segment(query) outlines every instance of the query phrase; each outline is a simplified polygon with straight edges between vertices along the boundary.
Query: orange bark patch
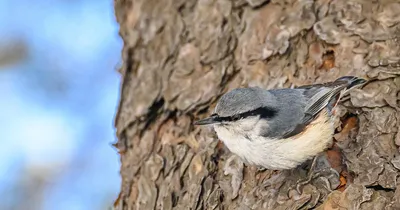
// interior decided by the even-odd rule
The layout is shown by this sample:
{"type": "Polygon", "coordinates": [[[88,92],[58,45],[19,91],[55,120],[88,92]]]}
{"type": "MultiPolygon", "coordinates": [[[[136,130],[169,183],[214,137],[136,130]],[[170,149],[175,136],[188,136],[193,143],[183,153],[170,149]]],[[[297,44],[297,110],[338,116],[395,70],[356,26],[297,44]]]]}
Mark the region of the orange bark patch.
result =
{"type": "Polygon", "coordinates": [[[334,135],[335,140],[338,141],[343,141],[344,139],[349,133],[353,128],[357,127],[357,122],[358,124],[357,118],[353,116],[345,120],[345,122],[343,124],[343,128],[341,132],[337,134],[334,135]]]}
{"type": "Polygon", "coordinates": [[[335,65],[335,57],[334,52],[333,50],[329,50],[325,52],[322,59],[323,60],[322,64],[320,68],[327,70],[328,70],[332,69],[335,65]]]}
{"type": "Polygon", "coordinates": [[[346,171],[342,171],[342,173],[340,173],[340,179],[339,177],[340,183],[340,184],[337,189],[338,190],[342,192],[345,190],[347,183],[347,179],[348,173],[346,171]]]}

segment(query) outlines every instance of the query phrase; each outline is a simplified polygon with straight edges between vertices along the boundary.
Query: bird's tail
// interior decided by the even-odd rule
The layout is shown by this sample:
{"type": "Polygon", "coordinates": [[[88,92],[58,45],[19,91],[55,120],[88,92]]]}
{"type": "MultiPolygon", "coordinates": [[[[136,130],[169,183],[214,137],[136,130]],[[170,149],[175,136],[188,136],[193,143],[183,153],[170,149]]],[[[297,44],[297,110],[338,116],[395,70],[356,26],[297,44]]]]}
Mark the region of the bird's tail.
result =
{"type": "Polygon", "coordinates": [[[334,114],[334,109],[345,94],[352,89],[359,87],[367,82],[367,80],[353,76],[343,76],[331,82],[310,85],[304,86],[299,87],[299,89],[304,89],[305,95],[309,98],[307,104],[305,108],[305,113],[309,116],[315,117],[320,111],[326,107],[334,114]]]}
{"type": "Polygon", "coordinates": [[[339,78],[333,83],[338,82],[346,82],[347,84],[345,92],[346,90],[346,92],[354,88],[360,87],[361,86],[367,83],[367,80],[358,77],[352,76],[344,76],[339,78]]]}
{"type": "Polygon", "coordinates": [[[351,90],[355,88],[360,87],[367,83],[368,81],[364,79],[358,77],[352,76],[343,76],[331,83],[334,84],[342,84],[338,86],[342,88],[339,88],[340,91],[337,92],[336,96],[332,97],[330,102],[329,103],[328,107],[331,109],[332,109],[341,101],[342,97],[348,93],[351,90]]]}

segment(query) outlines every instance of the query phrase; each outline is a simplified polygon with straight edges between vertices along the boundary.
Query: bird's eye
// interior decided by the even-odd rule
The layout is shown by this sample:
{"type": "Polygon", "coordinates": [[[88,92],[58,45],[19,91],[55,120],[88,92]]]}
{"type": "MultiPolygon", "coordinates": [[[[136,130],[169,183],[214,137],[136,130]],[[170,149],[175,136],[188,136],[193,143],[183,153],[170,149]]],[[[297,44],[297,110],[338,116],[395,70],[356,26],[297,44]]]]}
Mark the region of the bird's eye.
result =
{"type": "Polygon", "coordinates": [[[240,118],[241,117],[237,115],[233,115],[235,116],[232,116],[232,120],[235,121],[239,120],[240,118]]]}

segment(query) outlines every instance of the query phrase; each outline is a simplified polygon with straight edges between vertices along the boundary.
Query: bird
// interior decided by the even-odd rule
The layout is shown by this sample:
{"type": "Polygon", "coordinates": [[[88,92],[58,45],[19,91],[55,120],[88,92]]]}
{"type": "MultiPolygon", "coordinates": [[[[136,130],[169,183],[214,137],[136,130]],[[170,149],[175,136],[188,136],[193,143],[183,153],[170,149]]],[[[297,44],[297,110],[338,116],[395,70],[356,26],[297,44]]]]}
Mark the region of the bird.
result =
{"type": "Polygon", "coordinates": [[[315,164],[315,157],[331,146],[335,129],[334,122],[336,117],[335,108],[342,97],[352,89],[363,86],[368,80],[353,76],[343,76],[331,82],[300,86],[295,88],[265,89],[259,87],[237,88],[222,95],[217,103],[213,113],[208,117],[194,122],[195,125],[212,125],[218,137],[230,151],[240,157],[245,163],[266,169],[277,170],[294,169],[306,161],[314,158],[313,165],[315,164]]]}

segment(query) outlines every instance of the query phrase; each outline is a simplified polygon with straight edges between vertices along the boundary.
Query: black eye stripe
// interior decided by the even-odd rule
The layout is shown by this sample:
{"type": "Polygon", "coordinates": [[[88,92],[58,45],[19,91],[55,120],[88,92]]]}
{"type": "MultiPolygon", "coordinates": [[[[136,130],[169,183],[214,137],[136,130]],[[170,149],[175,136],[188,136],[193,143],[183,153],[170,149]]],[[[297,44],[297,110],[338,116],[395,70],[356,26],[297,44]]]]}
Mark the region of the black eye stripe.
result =
{"type": "Polygon", "coordinates": [[[235,121],[251,116],[259,116],[262,118],[266,118],[268,119],[273,117],[277,114],[277,110],[271,108],[263,107],[258,108],[258,109],[242,113],[231,116],[221,117],[215,114],[213,114],[220,122],[225,121],[235,121]]]}
{"type": "Polygon", "coordinates": [[[231,119],[233,121],[235,121],[240,119],[242,118],[238,115],[234,115],[236,116],[232,116],[231,119]]]}

